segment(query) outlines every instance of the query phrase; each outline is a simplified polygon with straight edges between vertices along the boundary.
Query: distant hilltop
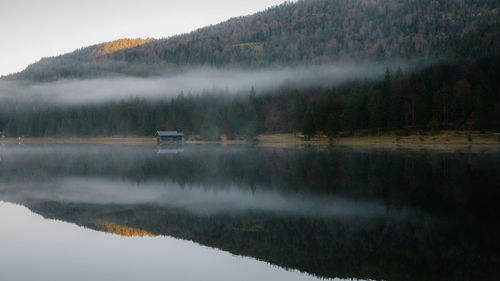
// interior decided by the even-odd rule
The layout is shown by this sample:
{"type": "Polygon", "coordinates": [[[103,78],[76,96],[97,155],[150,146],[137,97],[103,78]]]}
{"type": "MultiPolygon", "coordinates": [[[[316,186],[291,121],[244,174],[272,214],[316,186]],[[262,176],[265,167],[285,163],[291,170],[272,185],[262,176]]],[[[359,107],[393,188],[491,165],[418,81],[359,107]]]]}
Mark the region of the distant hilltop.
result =
{"type": "Polygon", "coordinates": [[[43,59],[20,72],[6,77],[10,79],[21,79],[37,81],[52,81],[64,78],[96,78],[120,75],[148,76],[200,66],[221,67],[255,68],[273,66],[365,61],[370,60],[397,59],[401,60],[419,57],[474,57],[495,54],[499,49],[500,25],[499,6],[497,0],[428,0],[408,1],[386,0],[311,0],[307,1],[287,2],[252,15],[234,18],[222,23],[205,27],[192,32],[163,39],[123,39],[84,48],[63,55],[43,59]]]}

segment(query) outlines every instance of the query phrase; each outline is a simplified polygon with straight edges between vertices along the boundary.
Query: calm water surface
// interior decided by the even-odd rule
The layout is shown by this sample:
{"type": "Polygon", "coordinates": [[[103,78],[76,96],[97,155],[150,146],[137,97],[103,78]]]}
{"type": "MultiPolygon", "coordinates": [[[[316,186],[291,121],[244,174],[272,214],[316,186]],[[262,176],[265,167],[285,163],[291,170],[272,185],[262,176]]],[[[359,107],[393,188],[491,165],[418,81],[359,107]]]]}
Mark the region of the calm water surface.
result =
{"type": "Polygon", "coordinates": [[[421,280],[498,280],[500,273],[500,225],[497,218],[500,208],[500,151],[475,153],[455,151],[363,149],[359,148],[295,149],[208,145],[172,147],[94,145],[13,145],[0,147],[0,280],[307,280],[326,279],[421,280]]]}

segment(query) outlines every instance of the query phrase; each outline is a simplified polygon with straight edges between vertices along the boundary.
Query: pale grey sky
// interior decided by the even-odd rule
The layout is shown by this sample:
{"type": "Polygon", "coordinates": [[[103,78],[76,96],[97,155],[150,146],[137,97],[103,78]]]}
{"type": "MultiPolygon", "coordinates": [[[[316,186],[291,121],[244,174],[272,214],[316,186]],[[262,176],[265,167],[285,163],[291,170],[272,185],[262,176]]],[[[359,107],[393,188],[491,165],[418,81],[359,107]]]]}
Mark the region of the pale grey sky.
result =
{"type": "Polygon", "coordinates": [[[284,2],[284,0],[213,0],[209,1],[191,0],[135,0],[6,0],[0,0],[0,75],[4,75],[22,70],[28,65],[37,61],[43,57],[53,56],[69,52],[82,47],[121,38],[146,38],[150,37],[161,38],[181,33],[185,33],[210,24],[215,24],[233,17],[251,14],[284,2]]]}

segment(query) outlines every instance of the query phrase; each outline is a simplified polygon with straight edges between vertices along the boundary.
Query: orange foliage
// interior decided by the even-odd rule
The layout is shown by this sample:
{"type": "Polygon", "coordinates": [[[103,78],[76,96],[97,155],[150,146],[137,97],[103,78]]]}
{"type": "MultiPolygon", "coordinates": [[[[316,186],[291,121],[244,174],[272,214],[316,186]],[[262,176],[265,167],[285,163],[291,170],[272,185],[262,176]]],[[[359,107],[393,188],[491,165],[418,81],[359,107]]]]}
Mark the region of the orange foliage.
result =
{"type": "Polygon", "coordinates": [[[99,45],[91,52],[90,56],[97,57],[112,53],[119,51],[128,49],[136,47],[141,45],[146,44],[154,40],[153,38],[144,39],[139,38],[135,39],[121,39],[105,43],[99,45]]]}
{"type": "Polygon", "coordinates": [[[156,235],[150,232],[136,228],[123,225],[116,224],[111,222],[101,222],[97,224],[103,231],[115,234],[122,236],[156,236],[156,235]]]}

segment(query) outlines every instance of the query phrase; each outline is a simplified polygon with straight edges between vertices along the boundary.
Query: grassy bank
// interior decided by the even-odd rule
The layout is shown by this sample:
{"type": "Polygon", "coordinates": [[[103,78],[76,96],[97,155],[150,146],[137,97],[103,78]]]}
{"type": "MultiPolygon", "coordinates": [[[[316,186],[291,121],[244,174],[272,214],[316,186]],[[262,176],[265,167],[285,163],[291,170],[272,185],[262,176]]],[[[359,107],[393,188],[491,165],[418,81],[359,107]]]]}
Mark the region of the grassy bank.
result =
{"type": "MultiPolygon", "coordinates": [[[[471,132],[467,134],[463,132],[445,131],[435,135],[421,135],[417,134],[406,136],[397,136],[396,134],[388,133],[380,135],[355,135],[330,139],[324,136],[317,136],[307,140],[302,135],[284,134],[266,134],[258,136],[256,144],[263,146],[288,147],[311,146],[355,146],[378,147],[388,147],[429,148],[442,150],[451,149],[456,149],[462,147],[467,149],[494,150],[500,149],[500,133],[489,133],[471,132]]],[[[139,144],[145,144],[156,145],[156,137],[127,137],[115,136],[113,137],[92,137],[86,138],[82,137],[68,138],[6,138],[2,139],[2,143],[15,143],[24,144],[35,143],[48,144],[52,143],[71,144],[96,143],[97,144],[126,144],[130,145],[139,144]]],[[[247,144],[246,140],[228,140],[223,137],[220,141],[208,141],[187,139],[185,143],[196,144],[220,143],[223,144],[247,144]]]]}
{"type": "Polygon", "coordinates": [[[35,138],[28,137],[16,138],[5,138],[1,140],[2,143],[9,144],[75,144],[87,144],[91,143],[100,144],[131,144],[129,145],[138,144],[156,144],[156,138],[152,137],[126,137],[117,136],[113,137],[73,137],[55,138],[51,137],[35,138]]]}
{"type": "Polygon", "coordinates": [[[295,136],[292,134],[280,134],[262,135],[258,138],[260,142],[267,143],[297,143],[314,145],[315,144],[344,144],[348,145],[365,144],[468,144],[500,144],[500,133],[489,133],[471,132],[467,135],[465,132],[445,131],[435,135],[425,135],[415,134],[407,136],[399,136],[393,133],[389,133],[377,135],[363,134],[355,134],[350,136],[338,137],[331,139],[324,136],[320,136],[314,137],[309,140],[305,140],[302,136],[295,136]]]}
{"type": "Polygon", "coordinates": [[[393,149],[398,148],[421,149],[430,149],[444,151],[472,151],[476,152],[496,150],[500,149],[500,134],[496,133],[488,133],[472,132],[468,134],[462,132],[446,131],[435,135],[423,135],[417,134],[406,136],[399,136],[389,133],[381,135],[355,135],[330,139],[323,136],[314,137],[309,140],[305,140],[300,136],[295,136],[292,134],[282,134],[262,135],[258,137],[259,143],[264,146],[280,146],[284,147],[309,145],[314,146],[344,146],[364,148],[376,148],[393,149]]]}

